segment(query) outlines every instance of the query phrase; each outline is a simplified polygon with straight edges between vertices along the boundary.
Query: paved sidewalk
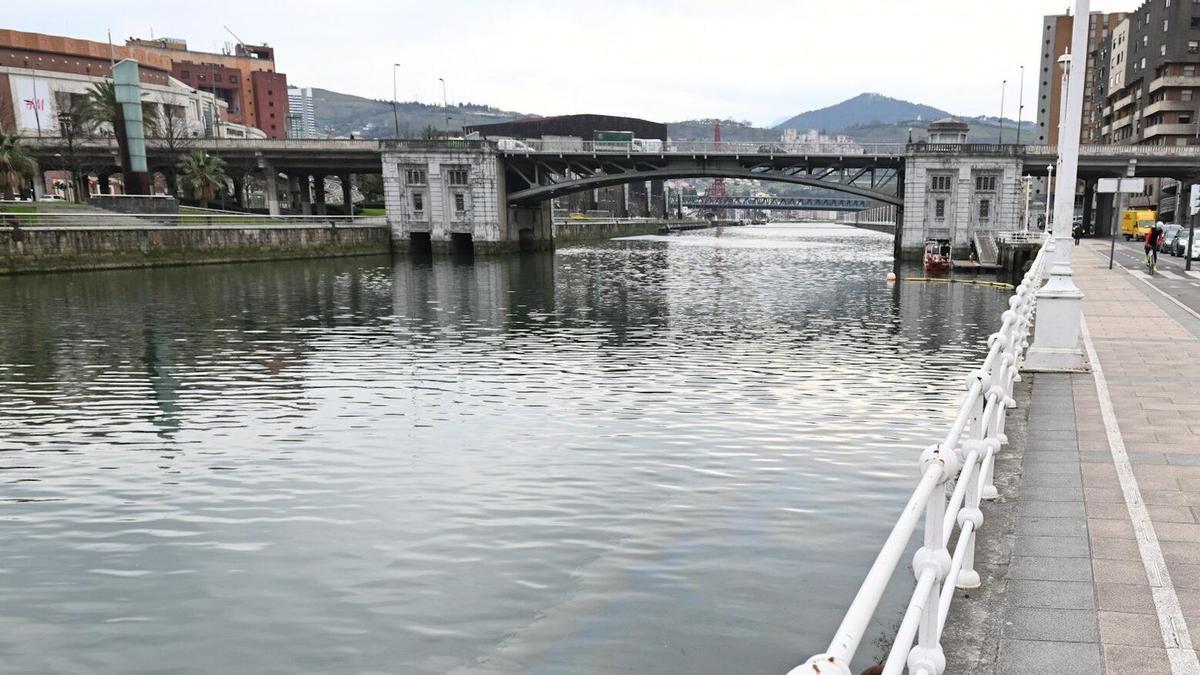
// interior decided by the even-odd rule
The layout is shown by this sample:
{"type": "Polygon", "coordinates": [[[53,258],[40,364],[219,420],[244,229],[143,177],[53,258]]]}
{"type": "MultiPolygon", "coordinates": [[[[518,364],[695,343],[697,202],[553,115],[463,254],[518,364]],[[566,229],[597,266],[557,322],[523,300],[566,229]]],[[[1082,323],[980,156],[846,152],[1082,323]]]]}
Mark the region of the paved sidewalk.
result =
{"type": "Polygon", "coordinates": [[[985,579],[984,588],[958,595],[947,630],[948,673],[1094,674],[1099,673],[1197,673],[1181,649],[1174,650],[1175,670],[1165,645],[1200,639],[1200,395],[1200,319],[1172,303],[1128,271],[1107,269],[1107,244],[1093,241],[1073,249],[1074,280],[1085,294],[1084,316],[1119,431],[1118,456],[1127,458],[1137,490],[1123,489],[1098,392],[1095,374],[1033,374],[1030,399],[1021,400],[1015,412],[1026,430],[999,457],[997,479],[1004,482],[999,502],[985,506],[985,518],[1002,531],[981,530],[979,569],[985,579]],[[1171,584],[1159,583],[1157,603],[1144,560],[1160,549],[1171,584]],[[1149,517],[1139,542],[1125,493],[1139,494],[1149,517]],[[1159,619],[1172,585],[1182,621],[1163,632],[1159,619]]]}

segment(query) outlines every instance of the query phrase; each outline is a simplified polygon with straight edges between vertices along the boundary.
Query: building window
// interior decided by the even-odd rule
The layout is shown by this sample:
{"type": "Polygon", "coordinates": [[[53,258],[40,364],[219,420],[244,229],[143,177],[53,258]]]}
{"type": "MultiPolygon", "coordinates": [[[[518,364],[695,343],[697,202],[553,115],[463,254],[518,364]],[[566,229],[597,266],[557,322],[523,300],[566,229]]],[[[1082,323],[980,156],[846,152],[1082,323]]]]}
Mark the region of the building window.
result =
{"type": "Polygon", "coordinates": [[[190,71],[186,70],[181,70],[181,75],[182,79],[186,79],[190,78],[190,71]]]}
{"type": "Polygon", "coordinates": [[[990,199],[983,199],[979,201],[979,216],[981,220],[985,220],[989,218],[990,214],[990,199]]]}
{"type": "Polygon", "coordinates": [[[425,185],[427,181],[426,172],[425,168],[405,168],[405,180],[407,185],[425,185]]]}
{"type": "Polygon", "coordinates": [[[1192,29],[1200,29],[1200,17],[1192,16],[1190,23],[1192,29]]]}
{"type": "Polygon", "coordinates": [[[991,192],[995,191],[996,185],[996,176],[992,175],[982,175],[976,177],[976,191],[987,192],[991,192]]]}
{"type": "Polygon", "coordinates": [[[1168,32],[1169,22],[1166,18],[1163,21],[1163,32],[1168,32]]]}
{"type": "Polygon", "coordinates": [[[931,177],[930,189],[933,191],[949,191],[951,188],[951,177],[943,175],[941,176],[936,175],[931,177]]]}
{"type": "Polygon", "coordinates": [[[454,195],[455,212],[460,215],[465,214],[466,208],[465,194],[461,192],[456,192],[454,195]]]}
{"type": "Polygon", "coordinates": [[[1185,65],[1183,68],[1183,75],[1186,77],[1195,77],[1195,65],[1185,65]]]}
{"type": "Polygon", "coordinates": [[[1165,56],[1166,54],[1166,45],[1164,44],[1165,45],[1160,45],[1160,56],[1165,56]]]}
{"type": "Polygon", "coordinates": [[[468,184],[469,170],[465,168],[453,168],[447,170],[447,183],[452,186],[464,186],[468,184]]]}
{"type": "Polygon", "coordinates": [[[420,213],[424,211],[423,194],[418,192],[412,194],[412,204],[414,213],[420,213]]]}
{"type": "Polygon", "coordinates": [[[946,218],[946,199],[939,199],[933,203],[933,218],[946,218]]]}
{"type": "Polygon", "coordinates": [[[1193,90],[1187,89],[1182,89],[1180,95],[1180,101],[1191,101],[1193,97],[1193,90]]]}
{"type": "Polygon", "coordinates": [[[1180,114],[1178,117],[1178,124],[1191,124],[1191,114],[1180,114]]]}

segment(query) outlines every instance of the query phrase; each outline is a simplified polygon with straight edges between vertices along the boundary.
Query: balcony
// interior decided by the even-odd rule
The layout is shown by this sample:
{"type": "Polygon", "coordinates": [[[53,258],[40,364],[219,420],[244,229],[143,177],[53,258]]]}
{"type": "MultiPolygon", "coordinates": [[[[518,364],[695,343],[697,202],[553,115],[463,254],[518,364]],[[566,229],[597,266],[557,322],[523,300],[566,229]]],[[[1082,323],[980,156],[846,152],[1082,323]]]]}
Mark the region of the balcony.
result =
{"type": "Polygon", "coordinates": [[[1118,111],[1130,106],[1134,103],[1134,98],[1132,94],[1126,94],[1125,96],[1112,102],[1111,109],[1113,112],[1118,111]]]}
{"type": "Polygon", "coordinates": [[[1169,100],[1162,100],[1150,104],[1144,110],[1144,115],[1149,116],[1164,111],[1190,111],[1195,109],[1197,105],[1197,101],[1169,100]]]}
{"type": "Polygon", "coordinates": [[[1152,92],[1165,87],[1200,87],[1200,76],[1168,75],[1151,80],[1148,91],[1152,92]]]}
{"type": "Polygon", "coordinates": [[[1197,134],[1197,125],[1193,123],[1183,124],[1171,124],[1162,123],[1146,127],[1143,132],[1143,138],[1148,139],[1159,136],[1177,136],[1186,135],[1191,136],[1197,134]]]}
{"type": "Polygon", "coordinates": [[[1134,119],[1134,115],[1127,115],[1127,116],[1112,120],[1111,129],[1114,132],[1122,128],[1130,125],[1134,119]]]}

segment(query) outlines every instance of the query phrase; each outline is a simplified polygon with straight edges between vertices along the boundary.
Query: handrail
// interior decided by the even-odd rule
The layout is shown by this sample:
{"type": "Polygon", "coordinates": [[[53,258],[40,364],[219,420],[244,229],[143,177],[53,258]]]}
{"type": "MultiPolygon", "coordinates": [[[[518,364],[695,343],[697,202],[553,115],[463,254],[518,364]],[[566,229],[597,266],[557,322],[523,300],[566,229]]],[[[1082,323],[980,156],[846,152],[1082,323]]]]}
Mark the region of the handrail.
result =
{"type": "Polygon", "coordinates": [[[913,675],[940,675],[946,667],[940,640],[956,588],[978,588],[982,583],[974,565],[976,533],[984,522],[980,502],[998,497],[993,482],[995,455],[1007,441],[1004,425],[1007,409],[1015,405],[1012,395],[1029,341],[1029,332],[1036,306],[1035,292],[1041,283],[1052,244],[1043,246],[1002,314],[1000,330],[989,337],[989,350],[981,366],[967,377],[967,394],[942,442],[926,447],[919,460],[921,478],[881,548],[825,652],[811,657],[788,675],[853,675],[849,667],[921,516],[924,511],[924,543],[914,556],[912,565],[917,584],[905,610],[891,650],[883,666],[884,674],[898,674],[906,670],[913,675]],[[958,539],[952,556],[948,548],[955,523],[958,527],[958,539]],[[947,499],[946,486],[949,479],[957,480],[952,494],[947,499]]]}

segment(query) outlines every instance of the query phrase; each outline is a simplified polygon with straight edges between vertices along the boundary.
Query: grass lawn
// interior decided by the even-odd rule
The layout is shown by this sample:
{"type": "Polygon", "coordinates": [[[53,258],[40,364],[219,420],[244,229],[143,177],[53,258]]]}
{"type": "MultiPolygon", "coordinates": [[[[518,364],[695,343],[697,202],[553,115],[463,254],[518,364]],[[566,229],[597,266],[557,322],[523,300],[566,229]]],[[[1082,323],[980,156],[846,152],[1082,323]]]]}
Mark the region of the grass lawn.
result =
{"type": "Polygon", "coordinates": [[[382,208],[364,208],[359,211],[361,211],[361,215],[367,217],[382,216],[386,216],[386,209],[382,208]]]}

